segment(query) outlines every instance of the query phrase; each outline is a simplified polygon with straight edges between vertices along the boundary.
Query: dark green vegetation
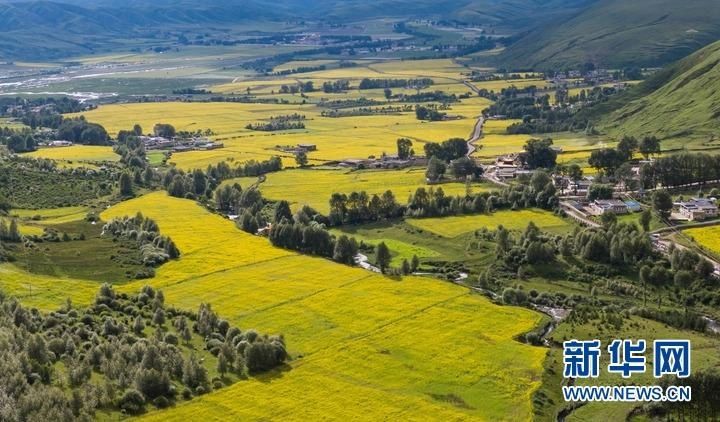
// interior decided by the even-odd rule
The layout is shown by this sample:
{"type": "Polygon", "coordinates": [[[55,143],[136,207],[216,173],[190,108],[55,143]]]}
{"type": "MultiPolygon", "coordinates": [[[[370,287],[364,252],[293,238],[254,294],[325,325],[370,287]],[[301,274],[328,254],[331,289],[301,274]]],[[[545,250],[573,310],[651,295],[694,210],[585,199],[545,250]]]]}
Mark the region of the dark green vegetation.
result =
{"type": "Polygon", "coordinates": [[[134,241],[137,249],[139,250],[142,262],[146,267],[156,267],[172,259],[176,259],[180,256],[180,252],[175,244],[169,237],[161,235],[158,225],[154,220],[144,217],[140,212],[136,216],[132,217],[115,218],[103,226],[103,235],[112,236],[114,241],[123,240],[134,241]]]}
{"type": "Polygon", "coordinates": [[[550,22],[540,25],[517,40],[499,58],[497,63],[511,69],[520,68],[549,69],[579,68],[586,64],[599,68],[620,68],[632,65],[648,67],[656,67],[679,59],[720,38],[720,28],[716,23],[720,13],[720,6],[715,0],[698,0],[690,2],[679,2],[675,0],[648,0],[636,1],[614,0],[602,0],[594,2],[580,13],[567,20],[550,22]]]}
{"type": "Polygon", "coordinates": [[[15,264],[31,273],[60,277],[67,277],[98,281],[131,279],[152,276],[153,270],[143,265],[142,256],[136,241],[122,238],[115,239],[102,235],[102,225],[83,221],[55,225],[45,228],[42,236],[25,236],[25,240],[22,244],[12,245],[6,242],[6,247],[13,257],[15,264]]]}
{"type": "Polygon", "coordinates": [[[22,157],[5,158],[0,155],[0,196],[5,197],[14,208],[29,208],[33,209],[62,207],[82,204],[111,194],[114,188],[113,179],[115,170],[111,168],[101,169],[59,169],[52,160],[20,158],[22,157]]]}
{"type": "Polygon", "coordinates": [[[102,285],[93,305],[84,309],[74,308],[69,301],[63,309],[44,315],[34,309],[27,309],[14,300],[0,297],[0,331],[6,345],[0,351],[3,408],[2,420],[57,420],[64,421],[93,418],[97,411],[138,415],[149,408],[163,408],[182,400],[187,400],[281,365],[287,357],[283,338],[263,336],[252,330],[242,331],[219,318],[208,305],[202,304],[197,313],[181,311],[165,306],[163,293],[146,286],[138,295],[128,295],[115,292],[109,285],[102,285]]]}

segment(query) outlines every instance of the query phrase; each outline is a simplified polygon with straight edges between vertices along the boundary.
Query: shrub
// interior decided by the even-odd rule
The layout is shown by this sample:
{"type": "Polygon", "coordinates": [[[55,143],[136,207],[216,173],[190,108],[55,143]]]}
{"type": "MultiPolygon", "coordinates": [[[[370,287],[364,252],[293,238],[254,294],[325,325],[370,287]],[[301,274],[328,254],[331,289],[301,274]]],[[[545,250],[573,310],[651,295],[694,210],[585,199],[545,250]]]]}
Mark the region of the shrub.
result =
{"type": "Polygon", "coordinates": [[[145,403],[145,399],[142,394],[138,391],[133,389],[128,389],[123,395],[120,399],[118,405],[120,409],[130,414],[137,414],[143,411],[145,403]]]}

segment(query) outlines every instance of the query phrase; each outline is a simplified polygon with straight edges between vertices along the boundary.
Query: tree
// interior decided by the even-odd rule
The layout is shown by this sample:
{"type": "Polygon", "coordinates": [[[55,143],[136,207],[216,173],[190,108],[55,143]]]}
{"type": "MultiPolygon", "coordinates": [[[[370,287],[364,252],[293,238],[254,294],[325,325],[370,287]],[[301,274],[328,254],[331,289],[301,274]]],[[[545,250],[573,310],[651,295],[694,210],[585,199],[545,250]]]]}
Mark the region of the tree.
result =
{"type": "Polygon", "coordinates": [[[409,262],[408,263],[407,259],[403,259],[402,263],[401,270],[404,275],[407,275],[411,273],[411,268],[409,262]]]}
{"type": "Polygon", "coordinates": [[[642,139],[639,145],[639,149],[640,153],[644,156],[646,160],[652,155],[659,154],[661,151],[661,145],[660,141],[657,137],[653,136],[647,136],[642,139]]]}
{"type": "Polygon", "coordinates": [[[452,173],[456,179],[463,179],[469,176],[475,177],[482,173],[482,168],[477,166],[474,160],[470,158],[466,157],[462,157],[454,160],[450,163],[450,168],[452,173]]]}
{"type": "Polygon", "coordinates": [[[441,180],[444,175],[446,170],[446,166],[444,162],[439,159],[435,156],[434,156],[429,160],[426,172],[426,179],[431,182],[437,182],[441,180]]]}
{"type": "Polygon", "coordinates": [[[695,278],[692,272],[684,270],[676,271],[674,278],[674,282],[676,286],[682,289],[686,289],[690,287],[695,278]]]}
{"type": "Polygon", "coordinates": [[[9,226],[7,230],[7,235],[3,236],[0,229],[0,240],[5,240],[9,242],[19,242],[22,240],[22,236],[19,230],[19,227],[16,219],[14,217],[10,222],[9,226]]]}
{"type": "Polygon", "coordinates": [[[557,152],[552,148],[553,142],[549,137],[544,139],[529,139],[524,146],[525,154],[525,162],[531,169],[542,168],[550,169],[556,166],[557,152]]]}
{"type": "Polygon", "coordinates": [[[153,324],[159,327],[164,325],[166,320],[165,315],[165,313],[162,308],[158,308],[155,312],[153,318],[153,324]]]}
{"type": "Polygon", "coordinates": [[[389,88],[385,88],[384,90],[384,94],[385,98],[389,100],[392,96],[392,90],[389,88]]]}
{"type": "Polygon", "coordinates": [[[341,235],[336,241],[333,253],[333,260],[337,262],[342,263],[349,265],[354,265],[354,258],[357,253],[357,246],[354,240],[349,238],[345,235],[341,235]]]}
{"type": "Polygon", "coordinates": [[[143,333],[145,326],[144,320],[143,320],[142,316],[138,315],[135,319],[133,325],[133,331],[136,335],[140,335],[143,333]]]}
{"type": "Polygon", "coordinates": [[[228,370],[228,363],[227,358],[226,358],[224,353],[220,353],[218,356],[217,369],[221,376],[222,377],[224,377],[228,370]]]}
{"type": "Polygon", "coordinates": [[[577,164],[571,164],[567,169],[567,173],[569,178],[573,181],[576,182],[580,181],[583,177],[583,171],[581,167],[577,164]]]}
{"type": "Polygon", "coordinates": [[[534,171],[530,180],[530,185],[535,193],[540,192],[545,189],[546,186],[550,183],[552,183],[552,180],[548,174],[548,173],[542,170],[534,171]]]}
{"type": "Polygon", "coordinates": [[[280,200],[275,204],[273,216],[273,223],[276,224],[280,223],[284,219],[288,221],[292,221],[292,214],[289,202],[285,200],[280,200]]]}
{"type": "Polygon", "coordinates": [[[125,196],[133,196],[133,184],[131,176],[127,172],[123,172],[119,179],[119,183],[120,195],[125,196]]]}
{"type": "Polygon", "coordinates": [[[622,154],[616,150],[611,148],[593,150],[588,160],[589,165],[597,169],[602,169],[608,174],[613,174],[616,169],[625,161],[622,154]]]}
{"type": "Polygon", "coordinates": [[[377,247],[376,256],[376,263],[380,270],[384,274],[390,263],[391,259],[391,255],[389,249],[385,243],[381,242],[377,247]]]}
{"type": "Polygon", "coordinates": [[[420,262],[418,257],[416,256],[418,255],[413,255],[411,262],[411,270],[412,272],[416,272],[419,268],[420,262]]]}
{"type": "Polygon", "coordinates": [[[652,199],[653,205],[653,209],[664,219],[669,218],[673,205],[673,201],[671,195],[667,191],[663,190],[658,190],[653,193],[652,199]]]}
{"type": "Polygon", "coordinates": [[[588,190],[588,198],[591,202],[597,199],[604,200],[613,198],[614,189],[612,185],[594,183],[588,190]]]}
{"type": "Polygon", "coordinates": [[[640,215],[639,220],[641,226],[646,233],[650,230],[650,226],[652,217],[651,211],[648,209],[644,209],[640,215]]]}
{"type": "Polygon", "coordinates": [[[167,138],[174,138],[176,134],[175,127],[170,124],[158,123],[154,125],[153,130],[155,136],[167,138]]]}
{"type": "Polygon", "coordinates": [[[637,151],[639,146],[637,141],[634,137],[625,135],[620,141],[617,146],[618,151],[625,161],[632,159],[634,152],[637,151]]]}
{"type": "Polygon", "coordinates": [[[398,138],[397,141],[397,152],[398,158],[403,159],[407,159],[411,156],[412,146],[413,144],[411,140],[407,138],[398,138]]]}
{"type": "Polygon", "coordinates": [[[499,256],[503,256],[510,250],[511,246],[511,242],[510,235],[509,231],[501,225],[497,229],[495,237],[496,239],[496,254],[499,256]]]}
{"type": "Polygon", "coordinates": [[[126,412],[131,414],[135,414],[139,413],[143,410],[145,403],[145,399],[143,395],[139,391],[132,389],[126,391],[120,399],[118,403],[119,408],[126,412]]]}
{"type": "Polygon", "coordinates": [[[296,164],[301,167],[305,167],[308,163],[308,157],[306,152],[304,151],[300,151],[295,154],[295,158],[296,164]]]}
{"type": "Polygon", "coordinates": [[[135,136],[139,136],[143,135],[143,131],[141,125],[137,124],[136,123],[133,127],[133,134],[134,132],[135,136]]]}
{"type": "Polygon", "coordinates": [[[639,277],[641,282],[643,286],[643,306],[646,306],[647,292],[647,285],[650,281],[651,275],[651,267],[645,265],[640,268],[639,277]]]}

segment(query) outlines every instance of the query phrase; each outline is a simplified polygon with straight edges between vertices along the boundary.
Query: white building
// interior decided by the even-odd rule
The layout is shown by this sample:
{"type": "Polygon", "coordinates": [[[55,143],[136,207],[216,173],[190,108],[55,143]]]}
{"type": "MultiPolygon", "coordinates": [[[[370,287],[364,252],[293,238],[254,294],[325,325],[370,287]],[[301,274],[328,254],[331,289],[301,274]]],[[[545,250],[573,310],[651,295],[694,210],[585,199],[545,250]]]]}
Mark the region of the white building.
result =
{"type": "Polygon", "coordinates": [[[714,218],[718,216],[718,207],[714,199],[694,198],[688,201],[677,203],[678,213],[684,218],[690,221],[701,221],[710,218],[714,218]]]}

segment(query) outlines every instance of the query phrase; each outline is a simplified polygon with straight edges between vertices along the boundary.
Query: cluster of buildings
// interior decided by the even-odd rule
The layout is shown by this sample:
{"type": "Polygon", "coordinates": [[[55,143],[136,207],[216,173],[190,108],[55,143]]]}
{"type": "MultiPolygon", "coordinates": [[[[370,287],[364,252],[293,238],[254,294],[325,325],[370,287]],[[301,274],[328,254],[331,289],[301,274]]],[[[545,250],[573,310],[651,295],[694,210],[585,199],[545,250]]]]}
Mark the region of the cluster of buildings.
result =
{"type": "Polygon", "coordinates": [[[313,152],[313,151],[317,151],[317,145],[313,144],[304,143],[300,143],[295,146],[277,146],[276,148],[284,152],[293,154],[313,152]]]}
{"type": "MultiPolygon", "coordinates": [[[[716,198],[693,198],[686,201],[679,201],[674,203],[671,219],[675,220],[696,221],[700,221],[717,218],[720,214],[716,198]]],[[[623,215],[642,211],[642,207],[639,202],[632,200],[610,199],[598,199],[591,201],[581,199],[577,199],[569,202],[574,208],[592,215],[598,216],[608,214],[623,215]]]]}
{"type": "Polygon", "coordinates": [[[642,211],[642,207],[637,201],[629,200],[612,199],[602,200],[598,199],[591,202],[588,207],[591,213],[595,215],[613,214],[620,215],[628,214],[632,212],[638,212],[642,211]]]}
{"type": "Polygon", "coordinates": [[[718,209],[717,200],[714,198],[693,198],[687,201],[681,201],[674,203],[673,216],[674,219],[681,219],[691,221],[700,221],[718,217],[718,209]]]}
{"type": "Polygon", "coordinates": [[[428,161],[425,157],[413,156],[403,160],[396,155],[384,155],[379,158],[355,159],[346,159],[337,163],[337,166],[346,168],[359,169],[397,169],[415,166],[426,166],[428,161]]]}
{"type": "Polygon", "coordinates": [[[146,150],[166,150],[176,152],[182,152],[194,150],[211,150],[225,147],[223,143],[212,141],[206,138],[194,138],[184,139],[172,138],[174,139],[156,136],[140,136],[139,138],[143,143],[146,150]]]}

